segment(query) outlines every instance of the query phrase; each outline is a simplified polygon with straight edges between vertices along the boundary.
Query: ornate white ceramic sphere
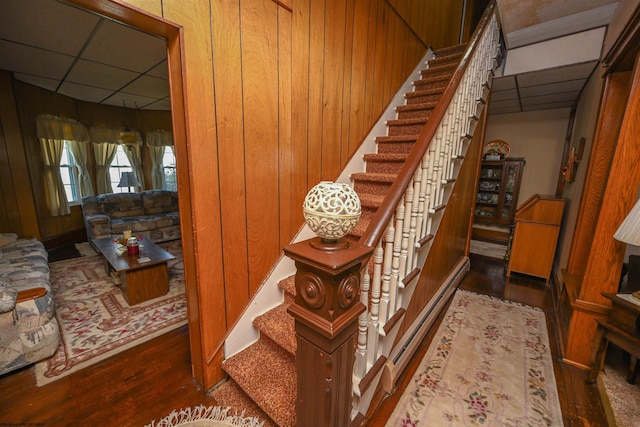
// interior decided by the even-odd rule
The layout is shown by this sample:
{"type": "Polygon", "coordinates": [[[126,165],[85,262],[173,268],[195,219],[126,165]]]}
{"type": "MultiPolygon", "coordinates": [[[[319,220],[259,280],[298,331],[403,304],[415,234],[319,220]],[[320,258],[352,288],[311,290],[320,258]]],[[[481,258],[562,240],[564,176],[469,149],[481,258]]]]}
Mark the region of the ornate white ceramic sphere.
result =
{"type": "Polygon", "coordinates": [[[337,240],[350,232],[356,225],[361,215],[361,207],[358,195],[348,184],[323,181],[311,189],[304,200],[303,211],[306,222],[315,234],[325,240],[337,240]]]}

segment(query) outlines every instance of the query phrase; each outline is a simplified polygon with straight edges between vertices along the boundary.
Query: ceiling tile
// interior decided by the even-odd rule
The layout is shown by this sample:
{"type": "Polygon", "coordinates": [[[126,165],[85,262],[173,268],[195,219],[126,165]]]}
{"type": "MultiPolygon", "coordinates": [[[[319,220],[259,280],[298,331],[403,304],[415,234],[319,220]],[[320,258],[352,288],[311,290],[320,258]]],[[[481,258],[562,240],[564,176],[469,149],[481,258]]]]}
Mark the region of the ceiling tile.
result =
{"type": "Polygon", "coordinates": [[[138,72],[146,72],[166,59],[166,44],[165,40],[114,22],[105,20],[87,46],[83,53],[82,58],[138,72]]]}
{"type": "Polygon", "coordinates": [[[125,86],[138,77],[139,74],[126,70],[102,64],[84,60],[78,60],[69,73],[66,80],[70,82],[83,84],[91,86],[93,85],[113,90],[117,90],[125,86]]]}
{"type": "Polygon", "coordinates": [[[598,62],[595,61],[585,63],[577,64],[569,66],[537,71],[535,72],[521,74],[517,76],[518,83],[519,87],[535,86],[545,84],[564,81],[568,79],[572,80],[586,78],[590,76],[598,62]]]}
{"type": "Polygon", "coordinates": [[[565,108],[571,108],[574,102],[570,101],[566,101],[564,102],[553,103],[543,104],[538,104],[527,106],[523,106],[523,111],[534,111],[545,110],[565,108]]]}
{"type": "Polygon", "coordinates": [[[170,111],[171,109],[171,102],[169,98],[166,99],[162,100],[161,100],[148,105],[143,108],[144,109],[155,110],[159,110],[170,111]]]}
{"type": "Polygon", "coordinates": [[[129,94],[140,95],[155,98],[163,98],[170,95],[168,82],[165,80],[153,77],[145,76],[141,76],[128,85],[122,88],[122,91],[129,94]]]}
{"type": "Polygon", "coordinates": [[[168,70],[168,64],[166,59],[159,64],[147,72],[146,74],[150,76],[160,78],[168,81],[169,77],[168,70]]]}
{"type": "Polygon", "coordinates": [[[506,100],[513,99],[517,99],[518,97],[518,91],[515,89],[510,89],[512,90],[507,90],[492,92],[491,97],[491,102],[501,101],[506,100]]]}
{"type": "Polygon", "coordinates": [[[586,79],[580,79],[578,80],[572,80],[541,85],[524,87],[520,88],[520,95],[524,97],[544,95],[548,94],[570,92],[580,92],[586,83],[586,79]]]}
{"type": "Polygon", "coordinates": [[[520,107],[520,103],[519,99],[508,99],[510,100],[496,101],[494,103],[493,99],[491,102],[490,108],[497,108],[516,107],[520,107]]]}
{"type": "Polygon", "coordinates": [[[50,79],[48,78],[29,75],[27,74],[15,73],[14,76],[17,80],[39,87],[55,92],[58,87],[61,81],[57,79],[50,79]]]}
{"type": "Polygon", "coordinates": [[[121,92],[117,92],[112,96],[102,102],[105,104],[129,108],[142,108],[158,100],[138,95],[129,94],[121,92]]]}
{"type": "Polygon", "coordinates": [[[106,98],[112,95],[113,91],[108,90],[101,88],[79,84],[66,82],[59,87],[58,93],[80,100],[88,102],[99,103],[106,98]]]}
{"type": "Polygon", "coordinates": [[[59,79],[63,78],[74,59],[73,57],[6,41],[0,39],[0,69],[49,78],[59,79]]]}
{"type": "Polygon", "coordinates": [[[74,7],[70,7],[58,1],[44,0],[30,0],[26,1],[8,0],[1,0],[0,5],[0,38],[20,43],[74,56],[78,54],[100,18],[95,15],[74,7]]]}
{"type": "Polygon", "coordinates": [[[547,104],[557,102],[572,102],[576,99],[580,92],[570,92],[566,93],[562,93],[552,94],[542,96],[522,97],[522,106],[526,105],[529,106],[539,104],[547,104]]]}
{"type": "Polygon", "coordinates": [[[498,91],[510,89],[514,89],[518,86],[516,86],[515,76],[507,76],[505,77],[497,77],[493,79],[492,84],[492,91],[498,91]]]}
{"type": "Polygon", "coordinates": [[[519,106],[518,107],[514,107],[496,108],[490,108],[489,113],[490,115],[499,114],[513,113],[517,113],[521,112],[521,110],[519,106]]]}

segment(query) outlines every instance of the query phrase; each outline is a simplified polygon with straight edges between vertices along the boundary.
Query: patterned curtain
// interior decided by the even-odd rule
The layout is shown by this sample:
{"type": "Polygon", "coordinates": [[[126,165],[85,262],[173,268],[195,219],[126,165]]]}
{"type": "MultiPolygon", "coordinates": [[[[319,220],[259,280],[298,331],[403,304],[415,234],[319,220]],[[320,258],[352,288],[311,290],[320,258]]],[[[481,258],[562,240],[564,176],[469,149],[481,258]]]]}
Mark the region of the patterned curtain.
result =
{"type": "Polygon", "coordinates": [[[172,132],[164,130],[156,130],[146,133],[146,144],[150,152],[152,163],[152,184],[154,189],[162,189],[164,183],[163,158],[166,147],[169,146],[173,149],[174,145],[172,132]]]}
{"type": "MultiPolygon", "coordinates": [[[[70,215],[70,210],[60,172],[61,159],[65,141],[71,143],[86,144],[89,140],[89,136],[85,127],[75,120],[62,118],[50,115],[38,115],[36,119],[37,136],[39,140],[44,164],[44,184],[47,206],[51,216],[70,215]]],[[[75,160],[78,165],[79,177],[88,177],[86,166],[86,159],[79,158],[75,160]]],[[[88,187],[91,187],[90,178],[88,187]]]]}

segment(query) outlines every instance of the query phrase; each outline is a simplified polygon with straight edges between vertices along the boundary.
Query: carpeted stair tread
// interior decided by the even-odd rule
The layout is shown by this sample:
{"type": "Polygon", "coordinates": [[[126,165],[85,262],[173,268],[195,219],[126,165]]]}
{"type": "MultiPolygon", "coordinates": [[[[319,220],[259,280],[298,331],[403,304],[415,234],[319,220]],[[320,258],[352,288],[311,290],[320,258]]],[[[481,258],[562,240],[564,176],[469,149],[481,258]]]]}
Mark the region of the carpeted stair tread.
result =
{"type": "Polygon", "coordinates": [[[427,118],[408,118],[406,119],[395,119],[389,120],[386,122],[388,126],[397,125],[409,125],[418,124],[423,125],[427,122],[427,118]]]}
{"type": "Polygon", "coordinates": [[[427,121],[427,118],[412,118],[408,119],[396,119],[387,121],[388,135],[389,136],[418,135],[420,133],[427,121]]]}
{"type": "Polygon", "coordinates": [[[355,173],[350,176],[355,181],[373,182],[388,183],[392,183],[398,175],[394,174],[372,173],[363,173],[355,173]]]}
{"type": "Polygon", "coordinates": [[[368,154],[362,157],[366,163],[366,172],[379,173],[397,174],[404,164],[408,156],[406,153],[382,153],[380,154],[376,153],[374,154],[368,154]]]}
{"type": "Polygon", "coordinates": [[[417,135],[397,135],[395,136],[380,136],[375,138],[376,142],[415,142],[417,139],[417,135]]]}
{"type": "Polygon", "coordinates": [[[363,157],[366,162],[370,162],[374,161],[381,162],[388,162],[405,161],[408,156],[407,154],[399,153],[370,153],[363,156],[363,157]]]}
{"type": "Polygon", "coordinates": [[[434,102],[438,100],[442,94],[444,87],[436,87],[423,90],[415,91],[404,94],[407,104],[434,102]]]}
{"type": "Polygon", "coordinates": [[[369,225],[370,221],[361,219],[357,224],[355,228],[350,232],[350,234],[353,238],[354,241],[356,241],[361,237],[365,234],[364,233],[369,225]]]}
{"type": "Polygon", "coordinates": [[[446,47],[437,49],[432,52],[436,58],[454,55],[461,55],[466,51],[467,45],[465,42],[464,44],[460,44],[446,47]]]}
{"type": "Polygon", "coordinates": [[[285,301],[289,302],[293,302],[295,298],[296,293],[295,282],[295,275],[291,275],[291,276],[279,281],[278,285],[285,293],[285,301]]]}
{"type": "Polygon", "coordinates": [[[287,311],[289,304],[284,303],[255,318],[253,322],[255,326],[259,329],[260,333],[265,335],[270,339],[280,346],[294,357],[295,357],[297,347],[295,329],[295,320],[287,311]]]}
{"type": "Polygon", "coordinates": [[[408,104],[396,107],[396,112],[399,119],[406,118],[415,118],[420,117],[429,118],[434,108],[435,108],[436,102],[428,102],[426,103],[420,103],[408,104]]]}
{"type": "Polygon", "coordinates": [[[443,84],[446,85],[449,81],[451,77],[452,73],[447,70],[437,74],[435,70],[432,70],[432,74],[426,77],[414,81],[413,84],[416,90],[420,90],[418,88],[427,86],[428,85],[434,86],[443,84]]]}
{"type": "Polygon", "coordinates": [[[295,426],[295,404],[297,385],[297,380],[294,361],[290,354],[283,349],[264,339],[259,339],[256,343],[223,362],[224,369],[245,393],[258,404],[263,411],[280,426],[295,426]]]}
{"type": "Polygon", "coordinates": [[[363,209],[377,209],[381,204],[384,199],[384,196],[377,195],[373,194],[363,193],[364,194],[359,194],[359,198],[363,209]]]}
{"type": "Polygon", "coordinates": [[[269,418],[267,414],[258,407],[255,403],[233,380],[228,380],[210,393],[210,394],[220,406],[233,408],[229,413],[241,415],[244,417],[257,417],[260,421],[264,421],[264,427],[277,427],[275,423],[269,418]]]}

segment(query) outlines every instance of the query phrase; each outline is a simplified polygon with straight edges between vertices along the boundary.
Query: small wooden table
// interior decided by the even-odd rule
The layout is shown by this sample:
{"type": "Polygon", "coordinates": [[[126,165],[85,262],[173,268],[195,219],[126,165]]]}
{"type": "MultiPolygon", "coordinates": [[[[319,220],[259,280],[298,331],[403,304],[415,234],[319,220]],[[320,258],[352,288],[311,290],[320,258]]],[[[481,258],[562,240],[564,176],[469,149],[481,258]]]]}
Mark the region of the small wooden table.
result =
{"type": "Polygon", "coordinates": [[[134,305],[166,294],[169,289],[167,261],[175,259],[173,255],[148,239],[142,241],[139,254],[129,256],[126,251],[122,253],[117,249],[121,246],[110,238],[92,239],[94,245],[102,255],[106,272],[109,276],[112,271],[120,275],[120,287],[126,300],[129,305],[134,305]],[[149,261],[142,263],[137,260],[144,257],[149,258],[149,261]]]}
{"type": "Polygon", "coordinates": [[[612,301],[611,312],[606,320],[596,320],[598,324],[591,356],[592,368],[587,380],[590,383],[594,382],[598,374],[602,370],[608,341],[611,342],[627,352],[631,355],[627,382],[634,384],[636,373],[637,363],[640,356],[640,304],[633,302],[629,294],[602,293],[602,295],[612,301]]]}

